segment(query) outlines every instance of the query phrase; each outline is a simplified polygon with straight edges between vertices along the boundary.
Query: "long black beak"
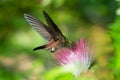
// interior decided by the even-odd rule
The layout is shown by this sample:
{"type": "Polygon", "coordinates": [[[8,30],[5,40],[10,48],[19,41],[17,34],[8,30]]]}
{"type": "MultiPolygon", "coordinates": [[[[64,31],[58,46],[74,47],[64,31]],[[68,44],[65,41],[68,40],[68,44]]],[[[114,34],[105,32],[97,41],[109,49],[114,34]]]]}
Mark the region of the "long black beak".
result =
{"type": "Polygon", "coordinates": [[[39,50],[40,49],[44,49],[45,47],[45,45],[41,45],[43,46],[39,46],[33,49],[33,51],[39,50]]]}

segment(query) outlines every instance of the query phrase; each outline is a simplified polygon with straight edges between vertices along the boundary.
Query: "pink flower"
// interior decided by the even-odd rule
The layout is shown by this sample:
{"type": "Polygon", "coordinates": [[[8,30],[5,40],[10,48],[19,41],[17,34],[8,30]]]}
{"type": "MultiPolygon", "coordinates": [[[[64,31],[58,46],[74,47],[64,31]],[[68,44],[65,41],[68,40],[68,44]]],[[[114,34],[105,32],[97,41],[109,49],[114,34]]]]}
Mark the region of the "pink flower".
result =
{"type": "Polygon", "coordinates": [[[91,64],[93,60],[93,55],[89,45],[85,43],[85,42],[82,38],[81,40],[77,42],[70,48],[63,48],[57,51],[54,55],[60,65],[64,67],[63,68],[65,71],[73,73],[75,76],[78,76],[80,73],[85,72],[87,71],[91,64]]]}

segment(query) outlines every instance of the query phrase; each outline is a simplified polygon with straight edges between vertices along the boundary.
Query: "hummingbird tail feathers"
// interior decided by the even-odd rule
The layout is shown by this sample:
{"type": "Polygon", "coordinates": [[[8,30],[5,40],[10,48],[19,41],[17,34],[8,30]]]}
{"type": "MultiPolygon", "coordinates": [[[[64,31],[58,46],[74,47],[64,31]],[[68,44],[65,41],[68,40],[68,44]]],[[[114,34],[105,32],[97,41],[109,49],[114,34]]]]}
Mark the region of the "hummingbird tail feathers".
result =
{"type": "Polygon", "coordinates": [[[40,49],[44,49],[46,45],[41,45],[43,46],[39,46],[33,49],[33,51],[39,50],[40,49]]]}

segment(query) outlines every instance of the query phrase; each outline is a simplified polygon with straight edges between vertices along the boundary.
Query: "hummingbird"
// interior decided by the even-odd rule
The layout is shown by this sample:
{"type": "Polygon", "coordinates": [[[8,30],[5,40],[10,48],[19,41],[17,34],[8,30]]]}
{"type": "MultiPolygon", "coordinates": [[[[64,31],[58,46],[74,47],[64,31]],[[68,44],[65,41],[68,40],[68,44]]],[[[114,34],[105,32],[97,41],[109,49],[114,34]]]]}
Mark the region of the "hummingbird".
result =
{"type": "Polygon", "coordinates": [[[37,47],[32,50],[35,51],[41,49],[45,49],[50,51],[54,53],[56,51],[59,49],[60,49],[64,47],[69,47],[69,42],[66,38],[62,33],[55,23],[53,21],[49,15],[44,11],[43,12],[43,13],[47,23],[47,25],[45,24],[40,20],[28,14],[24,14],[24,16],[27,21],[38,33],[39,34],[45,39],[47,43],[43,45],[37,47]]]}

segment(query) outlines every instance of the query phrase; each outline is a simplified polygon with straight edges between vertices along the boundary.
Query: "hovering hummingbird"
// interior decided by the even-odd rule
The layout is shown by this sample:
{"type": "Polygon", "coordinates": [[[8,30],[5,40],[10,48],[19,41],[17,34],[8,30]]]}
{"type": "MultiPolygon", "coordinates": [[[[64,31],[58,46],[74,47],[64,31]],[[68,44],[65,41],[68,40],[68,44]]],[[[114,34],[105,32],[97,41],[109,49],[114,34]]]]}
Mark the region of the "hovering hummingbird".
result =
{"type": "Polygon", "coordinates": [[[57,26],[50,17],[44,10],[43,13],[47,23],[47,25],[43,23],[43,22],[32,16],[28,14],[24,14],[24,16],[25,18],[34,29],[47,41],[47,43],[41,46],[39,46],[33,49],[33,51],[41,49],[51,50],[49,51],[54,52],[59,49],[63,47],[69,47],[69,42],[65,37],[57,26]]]}

